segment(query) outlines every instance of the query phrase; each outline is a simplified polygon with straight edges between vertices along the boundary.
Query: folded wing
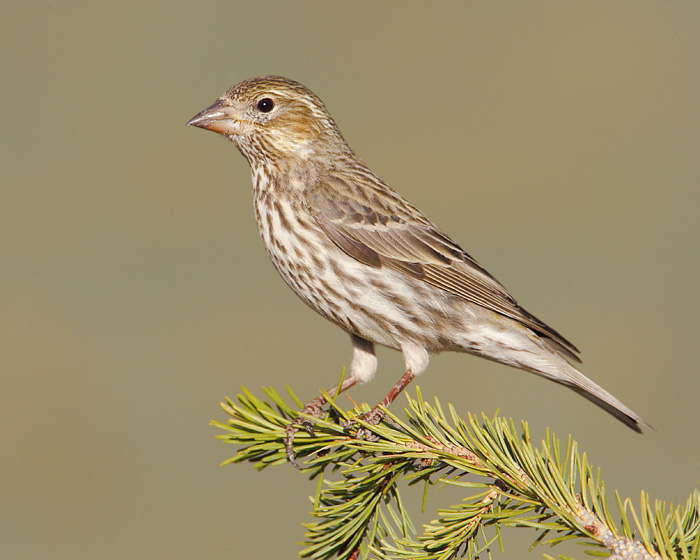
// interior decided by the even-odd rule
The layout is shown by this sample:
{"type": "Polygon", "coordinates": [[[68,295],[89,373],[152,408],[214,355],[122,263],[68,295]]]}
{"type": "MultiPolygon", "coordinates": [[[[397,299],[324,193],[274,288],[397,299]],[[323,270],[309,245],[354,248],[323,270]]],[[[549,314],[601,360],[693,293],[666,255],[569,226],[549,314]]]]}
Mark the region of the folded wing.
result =
{"type": "Polygon", "coordinates": [[[418,279],[467,301],[511,318],[541,335],[550,346],[570,359],[579,361],[576,347],[553,329],[522,308],[501,284],[460,247],[436,227],[418,210],[374,177],[368,177],[362,181],[356,176],[351,180],[338,176],[314,184],[306,189],[306,199],[309,210],[320,227],[337,246],[354,259],[372,267],[385,266],[418,279]]]}

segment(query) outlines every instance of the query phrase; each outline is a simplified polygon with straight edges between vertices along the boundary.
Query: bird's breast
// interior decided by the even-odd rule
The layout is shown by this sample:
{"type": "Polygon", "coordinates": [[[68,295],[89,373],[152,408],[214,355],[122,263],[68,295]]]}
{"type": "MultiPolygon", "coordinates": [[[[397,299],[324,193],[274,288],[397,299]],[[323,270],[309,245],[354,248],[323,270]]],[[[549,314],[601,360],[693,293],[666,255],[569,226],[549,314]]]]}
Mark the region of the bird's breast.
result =
{"type": "Polygon", "coordinates": [[[329,252],[334,248],[306,208],[300,196],[293,196],[296,189],[282,188],[263,177],[254,175],[254,200],[256,219],[261,238],[274,266],[285,281],[301,299],[324,316],[336,322],[339,320],[338,314],[328,296],[338,284],[337,274],[331,268],[329,252]]]}
{"type": "Polygon", "coordinates": [[[255,211],[260,235],[272,262],[283,279],[302,300],[323,316],[349,332],[388,347],[400,349],[402,342],[409,341],[431,348],[442,346],[437,317],[446,317],[449,313],[444,293],[404,274],[384,267],[371,267],[353,258],[336,246],[316,222],[301,198],[288,191],[279,192],[274,185],[259,177],[254,191],[255,211]]]}

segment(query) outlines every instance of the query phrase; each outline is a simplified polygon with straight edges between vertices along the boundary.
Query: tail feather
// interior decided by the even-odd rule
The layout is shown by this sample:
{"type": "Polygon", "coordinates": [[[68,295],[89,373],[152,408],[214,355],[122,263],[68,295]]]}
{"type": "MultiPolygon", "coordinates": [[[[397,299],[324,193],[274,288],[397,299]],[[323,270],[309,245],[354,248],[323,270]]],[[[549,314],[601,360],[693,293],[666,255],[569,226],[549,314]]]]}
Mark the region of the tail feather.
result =
{"type": "Polygon", "coordinates": [[[638,433],[642,433],[642,426],[653,429],[653,427],[637,414],[611,394],[585,376],[563,359],[554,376],[551,371],[532,371],[546,377],[558,383],[565,385],[595,404],[613,416],[638,433]]]}
{"type": "MultiPolygon", "coordinates": [[[[605,398],[589,392],[583,388],[575,386],[570,386],[574,391],[592,402],[622,422],[636,432],[642,433],[641,424],[653,429],[651,426],[635,413],[623,405],[613,397],[611,403],[605,398]]],[[[612,395],[606,394],[607,398],[612,395]]]]}
{"type": "Polygon", "coordinates": [[[638,433],[642,433],[642,427],[654,428],[615,397],[577,370],[570,362],[579,361],[575,347],[559,335],[555,336],[544,335],[505,317],[499,317],[494,313],[489,314],[474,307],[469,309],[477,315],[477,320],[468,326],[468,337],[461,343],[463,350],[518,368],[534,373],[568,387],[598,406],[638,433]]]}

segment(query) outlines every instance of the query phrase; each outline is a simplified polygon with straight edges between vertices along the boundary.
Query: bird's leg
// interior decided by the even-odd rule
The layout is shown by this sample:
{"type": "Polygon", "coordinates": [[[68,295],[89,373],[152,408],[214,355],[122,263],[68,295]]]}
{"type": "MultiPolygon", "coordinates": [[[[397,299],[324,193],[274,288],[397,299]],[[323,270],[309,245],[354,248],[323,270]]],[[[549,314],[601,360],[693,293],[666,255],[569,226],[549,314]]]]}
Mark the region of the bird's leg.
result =
{"type": "MultiPolygon", "coordinates": [[[[382,407],[386,408],[390,406],[398,396],[411,382],[416,377],[411,368],[409,368],[389,392],[382,401],[375,406],[371,411],[364,416],[363,420],[370,425],[375,425],[380,422],[384,415],[382,407]]],[[[357,438],[369,440],[376,439],[367,428],[360,428],[357,433],[357,438]]]]}
{"type": "MultiPolygon", "coordinates": [[[[337,395],[345,391],[357,383],[365,383],[372,379],[376,371],[377,361],[374,351],[374,344],[370,341],[353,334],[350,334],[353,350],[353,356],[350,368],[350,377],[342,381],[340,385],[333,388],[326,394],[337,395]]],[[[301,468],[295,459],[296,455],[293,449],[294,436],[300,427],[304,427],[309,434],[313,436],[312,422],[299,415],[287,428],[284,442],[288,458],[296,468],[301,468]]],[[[317,418],[322,417],[323,413],[322,407],[328,401],[321,395],[310,402],[302,409],[301,413],[317,418]]]]}
{"type": "MultiPolygon", "coordinates": [[[[300,426],[303,427],[310,435],[314,435],[312,422],[301,415],[302,414],[318,418],[322,418],[324,413],[322,406],[328,401],[323,394],[317,397],[304,406],[300,415],[291,422],[287,428],[284,443],[288,459],[292,465],[299,469],[303,468],[296,462],[296,454],[293,448],[294,437],[300,426]]],[[[357,383],[357,379],[352,377],[343,380],[341,384],[327,392],[328,395],[337,395],[345,391],[357,383]]]]}

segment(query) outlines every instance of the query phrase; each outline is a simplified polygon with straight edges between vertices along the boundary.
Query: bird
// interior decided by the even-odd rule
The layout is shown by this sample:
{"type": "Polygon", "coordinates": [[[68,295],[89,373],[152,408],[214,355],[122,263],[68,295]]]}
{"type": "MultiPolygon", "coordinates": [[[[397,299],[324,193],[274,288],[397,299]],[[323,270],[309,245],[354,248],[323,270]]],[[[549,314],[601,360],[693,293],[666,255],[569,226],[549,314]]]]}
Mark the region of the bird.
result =
{"type": "MultiPolygon", "coordinates": [[[[605,410],[636,432],[649,424],[611,394],[582,374],[574,365],[580,363],[579,350],[561,334],[521,307],[500,282],[421,212],[371,170],[350,147],[321,99],[303,84],[280,76],[264,76],[240,81],[186,124],[218,133],[232,141],[251,166],[256,222],[264,245],[275,268],[289,286],[306,304],[350,335],[353,351],[348,377],[326,394],[336,395],[359,383],[369,382],[377,371],[376,344],[403,352],[405,371],[394,387],[364,419],[369,425],[380,422],[384,411],[413,379],[426,370],[431,355],[444,351],[465,352],[528,371],[568,387],[605,410]]],[[[319,417],[326,400],[323,394],[309,402],[287,429],[285,444],[289,461],[298,467],[293,446],[294,433],[302,426],[312,431],[304,416],[319,417]]]]}

